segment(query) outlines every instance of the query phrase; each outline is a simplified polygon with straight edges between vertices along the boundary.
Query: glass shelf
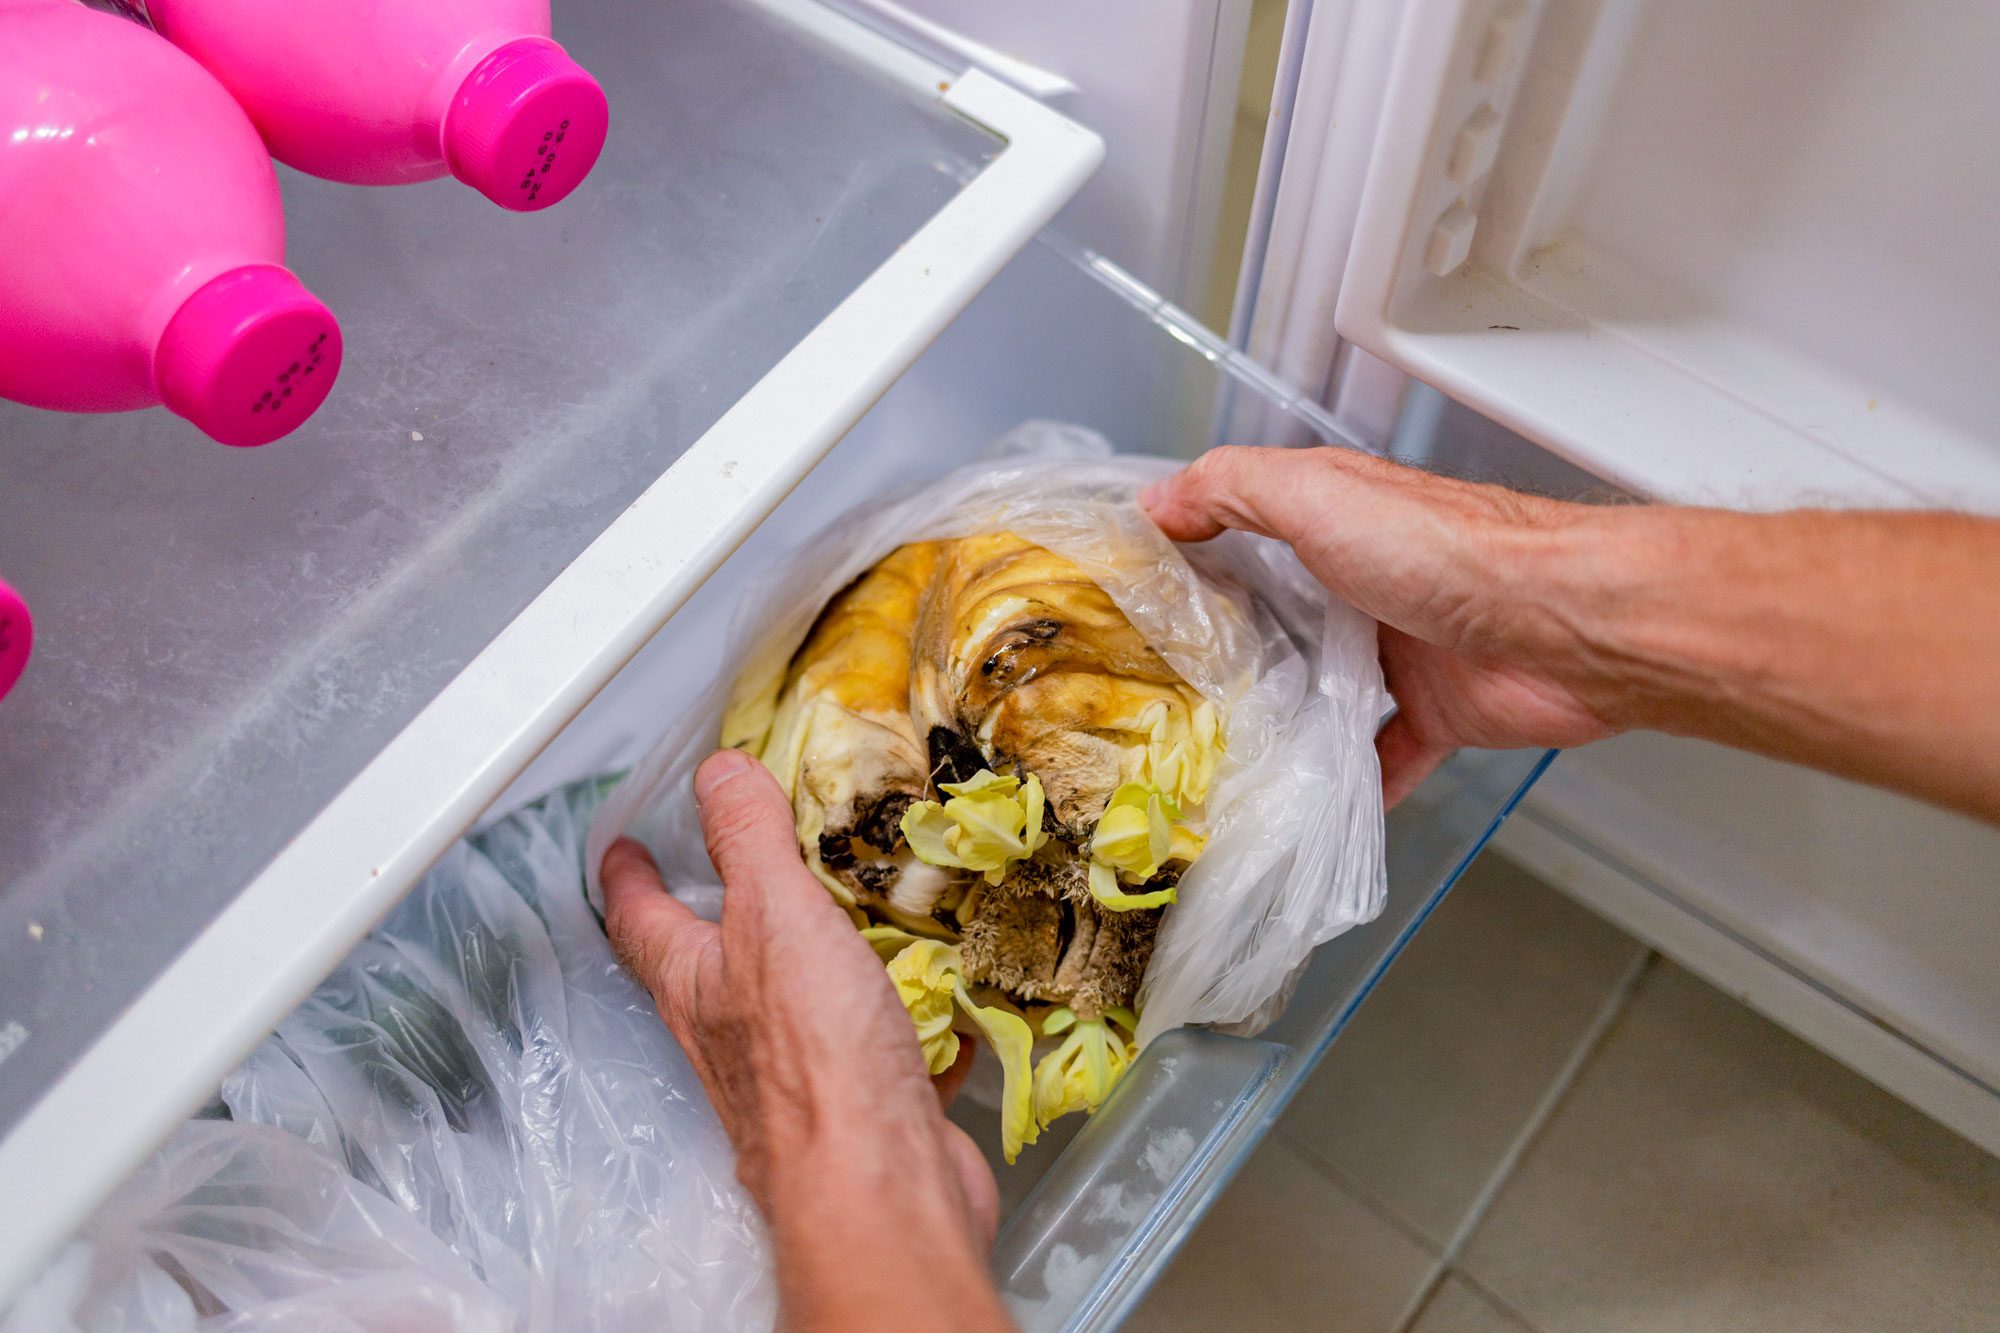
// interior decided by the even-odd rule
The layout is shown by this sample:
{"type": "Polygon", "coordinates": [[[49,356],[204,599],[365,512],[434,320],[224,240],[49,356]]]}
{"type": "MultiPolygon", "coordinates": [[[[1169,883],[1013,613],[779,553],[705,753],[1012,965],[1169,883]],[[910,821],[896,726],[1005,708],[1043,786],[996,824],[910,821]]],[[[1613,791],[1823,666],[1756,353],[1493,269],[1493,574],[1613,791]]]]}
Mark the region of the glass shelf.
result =
{"type": "Polygon", "coordinates": [[[586,0],[563,6],[561,40],[604,83],[615,111],[611,140],[593,178],[567,203],[540,215],[510,216],[451,180],[396,190],[351,189],[284,172],[293,266],[340,315],[350,351],[337,391],[301,432],[261,451],[225,450],[163,412],[73,418],[0,404],[8,472],[0,493],[0,567],[36,608],[40,641],[30,674],[0,712],[0,1011],[37,1035],[0,1068],[0,1127],[280,846],[676,457],[947,200],[997,143],[974,127],[757,9],[710,0],[638,7],[586,0]]]}
{"type": "Polygon", "coordinates": [[[0,566],[38,614],[38,653],[0,721],[0,1016],[34,1035],[0,1067],[0,1129],[332,795],[673,460],[947,200],[999,145],[972,125],[758,9],[712,0],[636,6],[587,0],[563,6],[561,40],[604,83],[615,111],[611,139],[596,173],[569,202],[540,215],[511,216],[451,180],[396,190],[346,188],[284,172],[293,266],[341,317],[350,350],[335,394],[300,433],[259,451],[225,450],[163,411],[79,418],[0,404],[7,472],[0,486],[0,566]]]}

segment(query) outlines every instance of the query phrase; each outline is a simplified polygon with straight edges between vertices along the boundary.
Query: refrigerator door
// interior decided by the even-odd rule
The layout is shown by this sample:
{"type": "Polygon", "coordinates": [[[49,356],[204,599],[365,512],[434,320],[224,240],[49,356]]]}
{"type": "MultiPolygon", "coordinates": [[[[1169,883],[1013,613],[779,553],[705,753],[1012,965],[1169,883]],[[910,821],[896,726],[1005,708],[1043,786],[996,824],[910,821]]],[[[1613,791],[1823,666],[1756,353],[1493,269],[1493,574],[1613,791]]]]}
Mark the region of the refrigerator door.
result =
{"type": "MultiPolygon", "coordinates": [[[[1984,58],[2000,28],[1992,6],[1832,2],[1809,8],[1761,0],[1411,0],[1399,31],[1337,309],[1341,334],[1491,418],[1483,421],[1423,390],[1411,407],[1449,424],[1430,462],[1463,467],[1463,448],[1516,430],[1597,475],[1649,496],[1762,507],[1807,504],[1936,505],[2000,512],[2000,380],[2000,258],[1990,241],[2000,188],[2000,96],[1984,58]]],[[[2000,845],[1991,828],[1833,779],[1689,741],[1630,736],[1566,756],[1502,841],[1508,852],[1640,937],[1979,1144],[2000,1146],[2000,986],[1978,943],[1993,935],[1992,883],[2000,845]]],[[[1570,483],[1515,478],[1559,495],[1570,483]]]]}
{"type": "Polygon", "coordinates": [[[1780,0],[1410,0],[1399,35],[1336,316],[1341,335],[1605,478],[1651,496],[1772,506],[1804,500],[2000,509],[2000,377],[2000,251],[1991,242],[2000,182],[2000,86],[1990,76],[2000,14],[1992,5],[1832,0],[1805,8],[1780,0]]]}
{"type": "Polygon", "coordinates": [[[452,183],[363,191],[286,174],[292,263],[341,314],[350,346],[344,377],[325,409],[296,436],[257,452],[222,451],[163,413],[71,418],[1,404],[0,567],[38,611],[39,651],[0,714],[0,1195],[0,1299],[277,1022],[758,523],[1085,179],[1102,154],[1096,136],[985,74],[956,75],[807,0],[684,0],[671,6],[573,0],[556,34],[610,93],[613,136],[592,179],[556,209],[510,216],[452,183]]]}

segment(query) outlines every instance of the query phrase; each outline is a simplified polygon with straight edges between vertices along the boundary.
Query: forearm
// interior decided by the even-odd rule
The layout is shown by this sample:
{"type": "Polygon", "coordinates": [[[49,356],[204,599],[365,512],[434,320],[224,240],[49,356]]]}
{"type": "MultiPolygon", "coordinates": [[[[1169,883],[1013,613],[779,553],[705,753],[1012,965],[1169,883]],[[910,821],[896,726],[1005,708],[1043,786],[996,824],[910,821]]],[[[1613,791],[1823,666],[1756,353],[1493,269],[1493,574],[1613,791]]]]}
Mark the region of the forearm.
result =
{"type": "Polygon", "coordinates": [[[1902,791],[2000,823],[2000,522],[1952,514],[1800,512],[1765,516],[1669,508],[1622,508],[1595,512],[1555,531],[1547,554],[1552,632],[1568,638],[1581,692],[1613,723],[1715,740],[1902,791]]]}
{"type": "Polygon", "coordinates": [[[983,1240],[974,1236],[954,1177],[937,1144],[909,1145],[909,1156],[887,1161],[861,1148],[817,1147],[774,1167],[767,1198],[780,1290],[781,1326],[793,1333],[890,1328],[913,1330],[946,1329],[999,1333],[1011,1328],[986,1267],[983,1240]]]}

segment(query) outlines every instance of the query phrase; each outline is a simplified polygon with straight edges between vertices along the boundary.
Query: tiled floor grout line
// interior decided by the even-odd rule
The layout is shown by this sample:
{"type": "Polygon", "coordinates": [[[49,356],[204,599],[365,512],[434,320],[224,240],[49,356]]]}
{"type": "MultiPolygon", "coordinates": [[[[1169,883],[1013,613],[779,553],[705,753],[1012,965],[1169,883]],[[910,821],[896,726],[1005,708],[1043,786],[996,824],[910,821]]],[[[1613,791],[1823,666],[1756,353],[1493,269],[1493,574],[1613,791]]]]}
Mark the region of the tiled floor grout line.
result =
{"type": "Polygon", "coordinates": [[[1281,1140],[1302,1157],[1306,1164],[1329,1183],[1349,1196],[1395,1230],[1427,1251],[1436,1254],[1439,1248],[1413,1224],[1402,1217],[1389,1204],[1366,1185],[1320,1153],[1313,1143],[1280,1131],[1281,1140]]]}
{"type": "Polygon", "coordinates": [[[1383,1200],[1365,1185],[1319,1153],[1313,1145],[1280,1131],[1276,1136],[1303,1160],[1308,1169],[1429,1255],[1432,1262],[1429,1275],[1413,1297],[1397,1327],[1406,1330],[1418,1316],[1447,1271],[1435,1244],[1412,1224],[1403,1219],[1383,1200]]]}
{"type": "Polygon", "coordinates": [[[1560,1106],[1659,955],[1648,949],[1635,960],[1609,994],[1507,1151],[1503,1154],[1448,1243],[1443,1256],[1447,1267],[1455,1267],[1467,1244],[1529,1148],[1560,1106]]]}
{"type": "Polygon", "coordinates": [[[1540,1333],[1539,1328],[1510,1303],[1484,1284],[1463,1271],[1453,1267],[1451,1275],[1498,1310],[1532,1333],[1540,1333]]]}
{"type": "MultiPolygon", "coordinates": [[[[1402,1327],[1402,1333],[1409,1333],[1447,1278],[1457,1271],[1459,1260],[1490,1208],[1528,1150],[1570,1092],[1604,1038],[1659,957],[1653,950],[1645,950],[1627,969],[1602,1004],[1518,1134],[1501,1157],[1445,1247],[1430,1283],[1419,1295],[1402,1327]]],[[[1514,1319],[1533,1327],[1504,1301],[1474,1281],[1479,1290],[1514,1319]]]]}
{"type": "Polygon", "coordinates": [[[1452,1270],[1440,1262],[1433,1269],[1428,1279],[1409,1306],[1398,1328],[1398,1333],[1409,1333],[1418,1326],[1452,1274],[1452,1270]]]}

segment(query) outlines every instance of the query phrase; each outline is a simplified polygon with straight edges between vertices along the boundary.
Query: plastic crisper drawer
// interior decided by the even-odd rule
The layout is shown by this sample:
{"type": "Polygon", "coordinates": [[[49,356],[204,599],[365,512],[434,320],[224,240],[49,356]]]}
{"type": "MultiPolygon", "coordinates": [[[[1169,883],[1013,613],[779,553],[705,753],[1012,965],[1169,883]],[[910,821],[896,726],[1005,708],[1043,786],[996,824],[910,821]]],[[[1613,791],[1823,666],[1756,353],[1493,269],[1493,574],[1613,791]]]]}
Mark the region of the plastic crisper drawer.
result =
{"type": "MultiPolygon", "coordinates": [[[[1193,456],[1226,429],[1235,441],[1340,442],[1335,424],[1103,260],[1047,234],[1018,258],[494,808],[498,812],[563,780],[631,763],[720,669],[727,627],[745,579],[834,516],[890,486],[946,471],[1025,418],[1061,419],[1098,429],[1121,448],[1193,456]]],[[[1254,1040],[1188,1029],[1157,1040],[1098,1114],[1061,1120],[1011,1168],[997,1161],[997,1118],[976,1096],[983,1070],[953,1112],[994,1159],[1005,1213],[993,1263],[1016,1317],[1027,1330],[1110,1327],[1131,1310],[1395,957],[1550,759],[1546,752],[1466,752],[1456,757],[1389,817],[1389,891],[1383,916],[1319,949],[1282,1018],[1254,1040]]],[[[1487,456],[1514,477],[1535,460],[1487,456]]]]}
{"type": "Polygon", "coordinates": [[[1074,193],[1103,153],[1096,136],[991,78],[935,66],[810,0],[562,0],[557,34],[611,96],[611,138],[593,176],[556,209],[513,216],[452,181],[387,190],[344,187],[283,172],[293,265],[344,321],[348,352],[340,382],[320,413],[293,437],[259,450],[225,450],[163,412],[71,417],[0,404],[0,571],[36,608],[38,652],[0,710],[0,1237],[0,1298],[326,972],[1074,193]]]}

